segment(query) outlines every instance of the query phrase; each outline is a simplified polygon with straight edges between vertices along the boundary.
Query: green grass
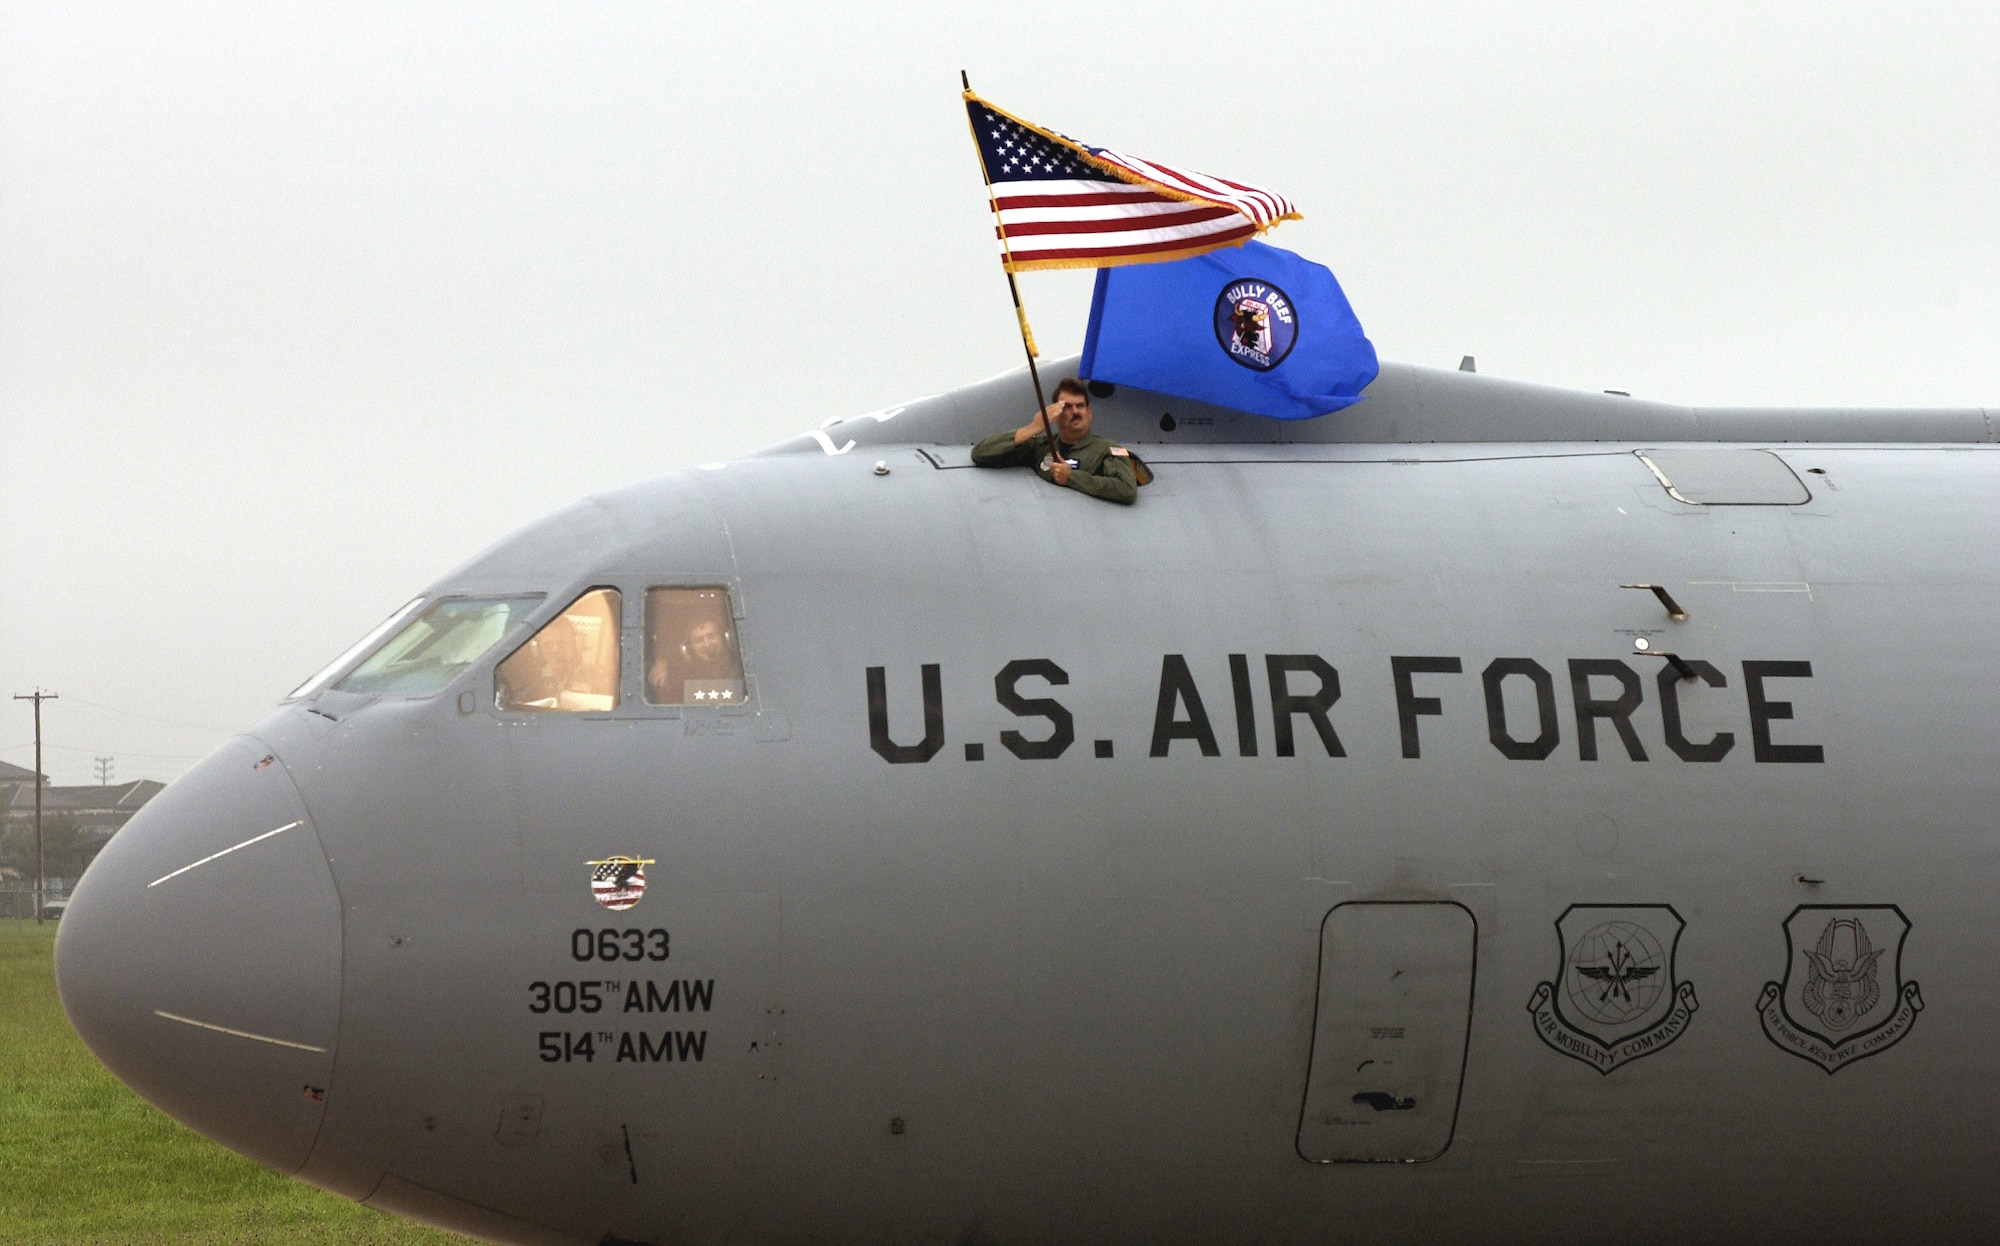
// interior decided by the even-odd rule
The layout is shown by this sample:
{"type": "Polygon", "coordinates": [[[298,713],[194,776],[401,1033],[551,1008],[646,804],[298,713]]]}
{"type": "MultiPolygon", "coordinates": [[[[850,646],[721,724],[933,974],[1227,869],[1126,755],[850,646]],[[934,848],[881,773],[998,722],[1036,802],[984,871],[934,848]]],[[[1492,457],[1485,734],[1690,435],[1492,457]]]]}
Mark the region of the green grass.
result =
{"type": "Polygon", "coordinates": [[[25,1246],[219,1245],[244,1243],[415,1244],[442,1246],[471,1240],[401,1221],[261,1168],[184,1128],[130,1092],[99,1065],[70,1028],[58,1003],[51,967],[55,925],[0,919],[0,1242],[25,1246]]]}

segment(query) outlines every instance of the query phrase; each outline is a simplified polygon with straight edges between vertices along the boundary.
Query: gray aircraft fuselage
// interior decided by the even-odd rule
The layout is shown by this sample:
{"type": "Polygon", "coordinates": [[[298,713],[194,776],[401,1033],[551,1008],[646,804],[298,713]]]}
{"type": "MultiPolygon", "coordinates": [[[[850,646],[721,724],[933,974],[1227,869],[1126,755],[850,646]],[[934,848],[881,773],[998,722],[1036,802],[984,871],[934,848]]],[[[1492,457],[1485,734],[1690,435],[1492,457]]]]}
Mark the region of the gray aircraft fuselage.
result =
{"type": "Polygon", "coordinates": [[[1097,399],[1096,430],[1140,452],[1158,475],[1130,509],[968,462],[967,446],[1033,407],[1023,375],[824,427],[759,455],[606,493],[527,529],[426,590],[425,599],[540,594],[533,611],[433,695],[351,694],[323,681],[215,752],[130,821],[79,883],[56,944],[59,987],[73,1025],[113,1073],[179,1120],[266,1165],[380,1208],[504,1241],[694,1243],[1978,1241],[2000,1236],[2000,614],[2000,457],[1989,412],[1703,411],[1391,365],[1352,411],[1289,425],[1122,389],[1097,399]],[[495,667],[582,594],[620,590],[618,705],[577,712],[497,709],[495,667]],[[642,646],[648,588],[726,587],[740,640],[744,698],[728,705],[650,705],[642,646]],[[648,860],[638,903],[615,912],[592,897],[594,862],[648,860]]]}

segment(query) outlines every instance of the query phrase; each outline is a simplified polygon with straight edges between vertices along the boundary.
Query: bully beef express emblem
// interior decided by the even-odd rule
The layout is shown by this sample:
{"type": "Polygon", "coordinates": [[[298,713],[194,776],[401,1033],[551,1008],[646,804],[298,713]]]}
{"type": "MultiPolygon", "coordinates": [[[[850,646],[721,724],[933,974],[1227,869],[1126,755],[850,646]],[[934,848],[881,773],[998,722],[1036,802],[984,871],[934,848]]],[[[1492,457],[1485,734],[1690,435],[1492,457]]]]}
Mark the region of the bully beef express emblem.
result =
{"type": "Polygon", "coordinates": [[[1267,372],[1281,364],[1297,342],[1298,326],[1294,306],[1284,291],[1270,283],[1254,279],[1241,279],[1230,282],[1217,297],[1213,312],[1213,325],[1218,343],[1233,362],[1257,372],[1267,372]]]}
{"type": "Polygon", "coordinates": [[[1918,983],[1901,977],[1901,956],[1911,925],[1896,905],[1839,906],[1799,905],[1783,925],[1789,955],[1783,982],[1766,982],[1757,1005],[1765,1035],[1781,1049],[1816,1064],[1831,1075],[1853,1061],[1880,1053],[1905,1038],[1924,1006],[1918,983]]]}
{"type": "Polygon", "coordinates": [[[1538,984],[1527,1006],[1537,1033],[1551,1048],[1607,1074],[1626,1063],[1658,1051],[1679,1038],[1698,1007],[1693,984],[1676,981],[1674,958],[1684,921],[1670,905],[1571,905],[1556,921],[1560,961],[1555,979],[1538,984]]]}
{"type": "Polygon", "coordinates": [[[615,856],[585,863],[593,867],[590,882],[591,898],[610,911],[623,911],[634,907],[644,895],[646,887],[645,867],[655,863],[654,859],[645,859],[623,856],[615,856]]]}

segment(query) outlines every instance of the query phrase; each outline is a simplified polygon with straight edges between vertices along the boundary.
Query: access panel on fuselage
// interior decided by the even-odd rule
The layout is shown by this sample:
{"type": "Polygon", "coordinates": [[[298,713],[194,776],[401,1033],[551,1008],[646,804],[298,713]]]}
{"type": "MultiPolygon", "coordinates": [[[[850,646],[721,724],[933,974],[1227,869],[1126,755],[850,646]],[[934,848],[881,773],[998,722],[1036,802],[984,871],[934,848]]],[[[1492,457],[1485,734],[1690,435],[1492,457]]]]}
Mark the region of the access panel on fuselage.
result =
{"type": "Polygon", "coordinates": [[[1476,924],[1469,910],[1453,902],[1352,902],[1333,907],[1322,922],[1317,1004],[1311,1058],[1296,1148],[1302,1157],[1313,1162],[1421,1162],[1439,1157],[1452,1140],[1465,1061],[1474,979],[1476,924]]]}

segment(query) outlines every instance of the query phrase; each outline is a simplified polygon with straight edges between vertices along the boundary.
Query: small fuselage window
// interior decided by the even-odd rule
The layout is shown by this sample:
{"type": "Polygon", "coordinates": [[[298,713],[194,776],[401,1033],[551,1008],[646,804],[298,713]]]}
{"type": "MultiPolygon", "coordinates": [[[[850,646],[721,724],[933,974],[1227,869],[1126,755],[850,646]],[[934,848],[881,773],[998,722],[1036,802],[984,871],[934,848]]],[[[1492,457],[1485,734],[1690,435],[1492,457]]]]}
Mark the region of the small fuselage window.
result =
{"type": "Polygon", "coordinates": [[[558,712],[607,711],[617,707],[620,672],[619,646],[621,595],[614,588],[597,588],[586,592],[501,663],[496,670],[496,704],[500,710],[558,712]]]}
{"type": "Polygon", "coordinates": [[[745,684],[729,591],[726,587],[649,588],[645,601],[646,700],[657,705],[731,705],[744,703],[745,684]]]}
{"type": "Polygon", "coordinates": [[[504,598],[439,600],[412,620],[334,687],[344,692],[423,696],[435,694],[497,643],[542,600],[539,595],[504,598]]]}

